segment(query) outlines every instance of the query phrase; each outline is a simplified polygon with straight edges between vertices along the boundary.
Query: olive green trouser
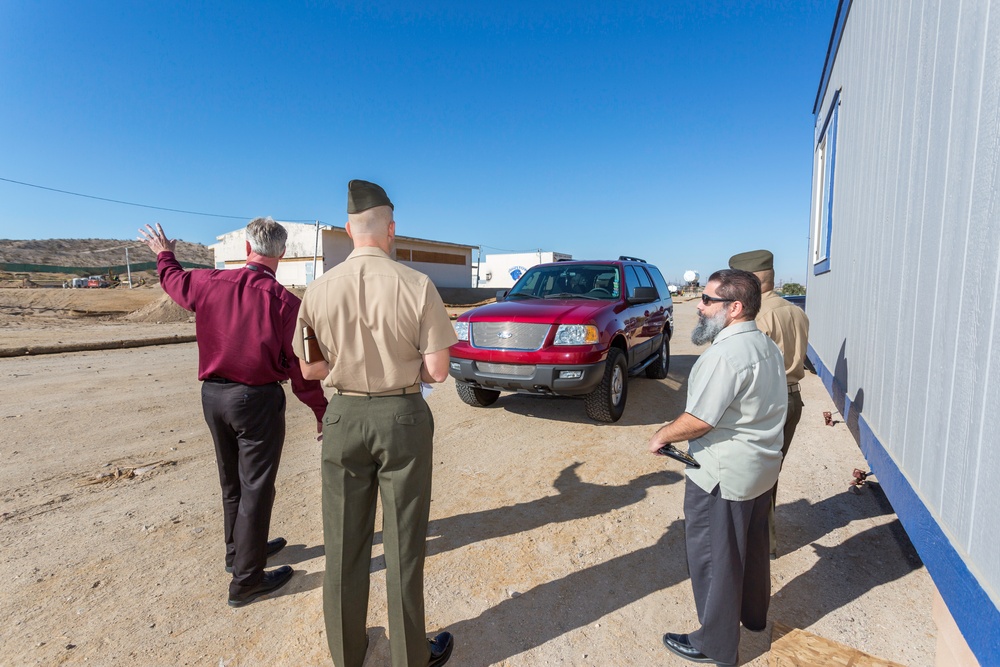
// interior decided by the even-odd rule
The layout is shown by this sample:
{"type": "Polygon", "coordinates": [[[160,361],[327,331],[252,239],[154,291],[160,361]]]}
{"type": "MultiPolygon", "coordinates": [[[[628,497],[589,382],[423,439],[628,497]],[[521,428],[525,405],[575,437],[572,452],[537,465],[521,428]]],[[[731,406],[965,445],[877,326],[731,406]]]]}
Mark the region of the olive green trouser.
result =
{"type": "Polygon", "coordinates": [[[393,667],[425,667],[430,655],[425,629],[423,586],[424,557],[431,491],[433,420],[430,410],[419,393],[403,396],[380,397],[332,396],[323,420],[322,467],[322,499],[326,566],[323,597],[327,640],[336,667],[362,667],[367,649],[367,624],[372,546],[376,508],[376,489],[380,492],[383,510],[383,544],[385,557],[390,647],[393,667]]]}
{"type": "MultiPolygon", "coordinates": [[[[783,433],[782,460],[782,466],[789,450],[797,425],[800,420],[803,406],[800,392],[793,392],[788,394],[788,410],[783,433]]],[[[773,488],[768,518],[770,537],[770,553],[775,556],[777,552],[777,546],[775,522],[775,511],[778,483],[776,482],[773,488]]]]}

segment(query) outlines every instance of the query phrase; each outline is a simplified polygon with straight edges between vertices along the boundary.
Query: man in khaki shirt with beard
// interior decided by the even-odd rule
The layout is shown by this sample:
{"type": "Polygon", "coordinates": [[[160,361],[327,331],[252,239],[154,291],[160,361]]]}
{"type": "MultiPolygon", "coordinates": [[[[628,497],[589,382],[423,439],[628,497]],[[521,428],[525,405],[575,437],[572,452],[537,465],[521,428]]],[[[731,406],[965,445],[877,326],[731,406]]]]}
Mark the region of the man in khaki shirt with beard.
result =
{"type": "MultiPolygon", "coordinates": [[[[730,268],[743,270],[754,273],[760,281],[762,294],[760,310],[755,319],[758,328],[774,341],[783,353],[788,391],[788,412],[783,434],[782,463],[787,454],[802,412],[803,405],[799,383],[804,378],[809,325],[809,321],[804,311],[774,292],[773,254],[767,250],[754,250],[732,256],[729,261],[730,268]]],[[[770,555],[773,560],[777,557],[775,510],[777,487],[775,482],[769,513],[770,555]]]]}
{"type": "Polygon", "coordinates": [[[347,232],[356,247],[347,259],[308,285],[299,313],[298,332],[311,327],[323,358],[308,362],[301,332],[293,342],[305,377],[319,380],[334,391],[323,421],[322,492],[326,570],[324,582],[324,615],[330,652],[337,667],[361,667],[366,657],[369,577],[377,492],[381,493],[390,645],[393,667],[435,667],[446,663],[454,646],[451,634],[444,631],[429,641],[425,633],[423,574],[431,489],[433,417],[421,394],[420,383],[442,382],[448,377],[449,347],[458,341],[442,301],[430,278],[392,259],[395,234],[394,207],[382,187],[357,179],[349,182],[347,232]]]}

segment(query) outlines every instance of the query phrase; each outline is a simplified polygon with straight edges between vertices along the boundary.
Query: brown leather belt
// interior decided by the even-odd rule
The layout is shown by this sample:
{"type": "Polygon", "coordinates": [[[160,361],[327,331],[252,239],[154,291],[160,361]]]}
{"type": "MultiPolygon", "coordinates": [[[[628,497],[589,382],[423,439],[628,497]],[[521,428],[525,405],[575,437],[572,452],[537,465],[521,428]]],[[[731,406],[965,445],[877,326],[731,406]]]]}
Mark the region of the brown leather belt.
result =
{"type": "Polygon", "coordinates": [[[800,385],[799,383],[795,383],[793,384],[789,384],[788,387],[788,392],[789,394],[793,393],[797,393],[800,392],[800,385]]]}
{"type": "Polygon", "coordinates": [[[339,389],[335,390],[338,395],[350,396],[379,397],[398,396],[420,393],[420,383],[408,387],[378,392],[363,392],[339,389]]]}

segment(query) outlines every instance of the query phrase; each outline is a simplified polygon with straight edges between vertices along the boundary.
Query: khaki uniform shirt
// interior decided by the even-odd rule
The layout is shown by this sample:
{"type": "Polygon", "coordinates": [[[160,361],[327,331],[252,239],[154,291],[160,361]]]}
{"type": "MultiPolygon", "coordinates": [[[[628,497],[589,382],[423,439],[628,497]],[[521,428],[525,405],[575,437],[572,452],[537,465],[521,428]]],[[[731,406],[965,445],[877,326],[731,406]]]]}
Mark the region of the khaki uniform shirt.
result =
{"type": "Polygon", "coordinates": [[[775,343],[760,332],[754,322],[741,322],[725,327],[696,362],[689,376],[686,412],[714,427],[707,434],[689,442],[689,452],[700,464],[700,468],[687,468],[686,473],[690,480],[709,493],[719,484],[722,499],[737,501],[751,500],[770,490],[777,481],[782,461],[783,428],[787,412],[787,389],[781,352],[775,343]]]}
{"type": "Polygon", "coordinates": [[[297,333],[294,339],[294,352],[303,359],[302,327],[308,325],[314,330],[321,350],[331,369],[323,385],[346,391],[376,393],[410,387],[420,382],[422,355],[446,349],[458,341],[439,292],[427,276],[392,259],[377,247],[362,247],[354,250],[344,261],[307,286],[299,312],[297,333]]]}
{"type": "Polygon", "coordinates": [[[786,383],[793,386],[804,378],[804,363],[806,358],[809,324],[808,318],[802,309],[786,300],[771,290],[762,295],[761,307],[756,318],[757,327],[777,344],[783,355],[786,374],[786,383]]]}

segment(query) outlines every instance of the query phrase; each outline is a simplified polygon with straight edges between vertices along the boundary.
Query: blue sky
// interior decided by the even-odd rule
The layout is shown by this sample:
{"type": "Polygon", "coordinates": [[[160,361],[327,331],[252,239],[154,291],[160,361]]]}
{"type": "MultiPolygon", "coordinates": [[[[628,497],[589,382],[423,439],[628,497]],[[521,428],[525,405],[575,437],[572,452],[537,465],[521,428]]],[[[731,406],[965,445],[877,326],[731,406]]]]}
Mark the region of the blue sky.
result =
{"type": "Polygon", "coordinates": [[[737,252],[763,247],[775,251],[778,280],[806,280],[814,99],[836,10],[836,0],[663,0],[656,2],[351,3],[1,2],[0,11],[0,178],[100,197],[234,218],[173,213],[83,198],[0,181],[0,238],[133,238],[138,225],[160,221],[170,236],[207,244],[257,215],[344,224],[347,180],[358,177],[383,184],[396,206],[397,234],[481,246],[484,252],[553,250],[584,259],[634,255],[658,264],[669,280],[692,268],[706,276],[737,252]]]}

